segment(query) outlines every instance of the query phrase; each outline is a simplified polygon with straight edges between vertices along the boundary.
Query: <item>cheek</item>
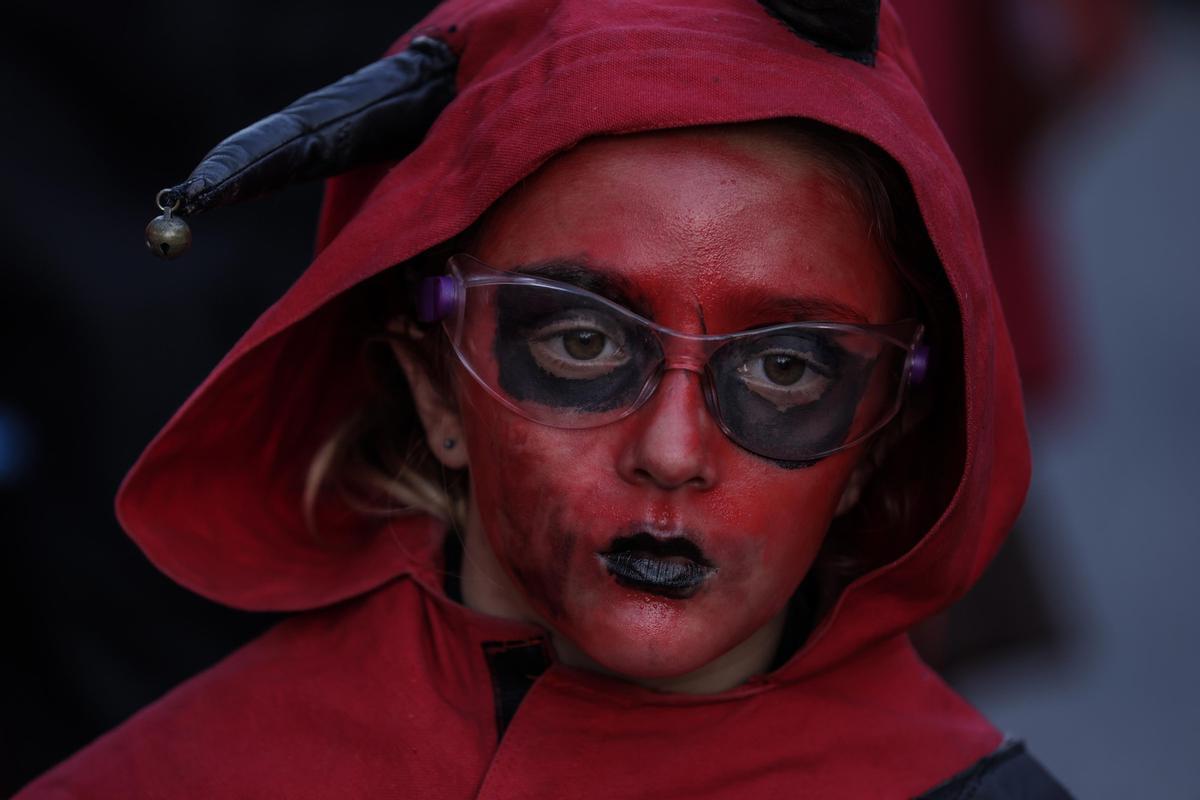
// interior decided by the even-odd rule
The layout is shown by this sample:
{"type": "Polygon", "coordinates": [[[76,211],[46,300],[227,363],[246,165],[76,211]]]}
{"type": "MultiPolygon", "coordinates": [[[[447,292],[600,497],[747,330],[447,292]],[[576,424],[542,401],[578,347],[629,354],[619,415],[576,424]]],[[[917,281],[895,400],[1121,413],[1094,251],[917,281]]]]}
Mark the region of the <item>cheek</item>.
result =
{"type": "Polygon", "coordinates": [[[460,395],[464,431],[469,449],[470,476],[474,493],[488,531],[494,530],[497,515],[519,510],[526,518],[522,522],[529,524],[544,506],[537,503],[537,486],[543,453],[531,424],[517,417],[492,399],[476,386],[470,385],[460,395]],[[512,480],[513,475],[523,475],[525,480],[512,480]]]}
{"type": "Polygon", "coordinates": [[[756,565],[757,578],[778,589],[786,589],[803,577],[820,548],[856,461],[853,452],[840,453],[809,466],[797,469],[787,469],[739,450],[728,460],[741,462],[741,468],[726,476],[720,491],[706,501],[708,516],[722,521],[719,529],[740,540],[753,539],[761,559],[756,565]]]}
{"type": "Polygon", "coordinates": [[[564,432],[525,420],[501,406],[476,385],[469,385],[460,394],[460,405],[469,454],[472,491],[483,527],[483,531],[500,563],[540,610],[553,620],[561,616],[565,590],[572,562],[577,559],[579,533],[569,510],[594,506],[597,464],[585,461],[564,432]]]}

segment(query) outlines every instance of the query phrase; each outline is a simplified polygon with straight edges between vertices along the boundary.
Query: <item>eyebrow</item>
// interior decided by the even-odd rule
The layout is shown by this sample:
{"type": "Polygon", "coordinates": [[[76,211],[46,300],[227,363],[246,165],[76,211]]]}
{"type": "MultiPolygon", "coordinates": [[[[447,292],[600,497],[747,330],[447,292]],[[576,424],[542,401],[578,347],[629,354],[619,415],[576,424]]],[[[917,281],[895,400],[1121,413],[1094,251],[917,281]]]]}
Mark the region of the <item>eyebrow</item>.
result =
{"type": "Polygon", "coordinates": [[[753,294],[745,299],[747,310],[756,315],[760,314],[766,317],[799,322],[847,322],[870,324],[869,318],[861,310],[831,298],[817,296],[807,297],[792,297],[767,294],[753,294]]]}
{"type": "Polygon", "coordinates": [[[586,290],[616,303],[648,319],[654,319],[648,305],[635,299],[636,295],[634,287],[624,276],[595,269],[581,264],[578,260],[555,258],[516,267],[515,272],[541,277],[567,284],[586,290]]]}

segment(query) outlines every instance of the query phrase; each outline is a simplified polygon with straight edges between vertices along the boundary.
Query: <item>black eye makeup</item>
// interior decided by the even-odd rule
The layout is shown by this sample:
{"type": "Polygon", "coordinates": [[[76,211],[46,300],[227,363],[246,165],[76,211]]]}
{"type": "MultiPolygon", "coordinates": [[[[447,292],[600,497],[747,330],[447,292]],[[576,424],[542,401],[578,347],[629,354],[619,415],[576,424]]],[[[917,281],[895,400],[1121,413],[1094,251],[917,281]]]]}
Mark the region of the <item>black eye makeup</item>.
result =
{"type": "Polygon", "coordinates": [[[561,319],[546,323],[528,332],[526,336],[530,350],[537,364],[546,372],[557,377],[576,380],[583,380],[601,377],[625,365],[630,357],[625,341],[626,337],[617,324],[603,315],[579,311],[567,311],[561,319]]]}
{"type": "Polygon", "coordinates": [[[775,461],[804,461],[814,453],[835,449],[843,443],[851,431],[874,365],[874,359],[863,359],[843,349],[832,337],[818,332],[786,331],[733,342],[715,353],[710,361],[710,378],[723,425],[734,441],[754,453],[773,452],[775,461]]]}
{"type": "Polygon", "coordinates": [[[619,318],[611,309],[586,297],[543,287],[516,284],[496,290],[496,332],[494,349],[501,387],[515,399],[561,408],[574,408],[583,411],[606,411],[634,401],[661,359],[661,351],[653,335],[630,320],[619,318]]]}
{"type": "Polygon", "coordinates": [[[794,408],[818,402],[840,377],[841,366],[849,355],[829,337],[809,332],[780,332],[741,340],[718,351],[713,360],[717,371],[734,370],[745,387],[771,403],[782,413],[794,408]]]}

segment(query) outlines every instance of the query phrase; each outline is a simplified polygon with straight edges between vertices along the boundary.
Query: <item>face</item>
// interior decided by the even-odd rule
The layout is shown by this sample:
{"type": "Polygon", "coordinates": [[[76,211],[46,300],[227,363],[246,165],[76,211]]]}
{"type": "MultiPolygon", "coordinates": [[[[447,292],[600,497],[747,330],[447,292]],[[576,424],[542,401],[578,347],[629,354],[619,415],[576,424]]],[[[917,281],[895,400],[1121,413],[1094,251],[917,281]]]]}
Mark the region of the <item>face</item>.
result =
{"type": "MultiPolygon", "coordinates": [[[[532,422],[504,407],[460,369],[456,389],[472,487],[470,536],[482,536],[531,615],[601,666],[631,678],[671,677],[697,670],[746,640],[780,614],[813,561],[863,451],[860,446],[799,467],[754,455],[726,438],[708,409],[699,374],[685,369],[668,369],[651,400],[623,419],[592,429],[560,429],[532,422]],[[647,573],[696,575],[703,574],[686,592],[653,587],[647,573]]],[[[495,206],[483,226],[473,256],[500,269],[513,270],[546,263],[568,263],[626,288],[644,315],[681,333],[728,333],[799,320],[779,309],[821,308],[820,320],[879,324],[903,317],[901,285],[868,235],[868,225],[839,182],[776,128],[741,126],[734,128],[684,130],[589,141],[558,157],[495,206]]]]}

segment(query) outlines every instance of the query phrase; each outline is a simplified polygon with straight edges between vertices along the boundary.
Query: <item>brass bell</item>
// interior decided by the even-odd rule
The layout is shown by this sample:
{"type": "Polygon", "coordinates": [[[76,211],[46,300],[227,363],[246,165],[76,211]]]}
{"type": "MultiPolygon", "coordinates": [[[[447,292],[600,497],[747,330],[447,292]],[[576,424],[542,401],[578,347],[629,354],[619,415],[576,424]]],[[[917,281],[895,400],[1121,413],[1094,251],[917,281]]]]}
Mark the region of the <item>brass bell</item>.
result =
{"type": "Polygon", "coordinates": [[[170,205],[163,202],[163,193],[159,193],[158,204],[163,213],[150,221],[145,230],[146,243],[149,250],[159,258],[168,259],[177,258],[189,249],[192,238],[190,228],[184,220],[172,214],[180,206],[177,198],[170,205]]]}

